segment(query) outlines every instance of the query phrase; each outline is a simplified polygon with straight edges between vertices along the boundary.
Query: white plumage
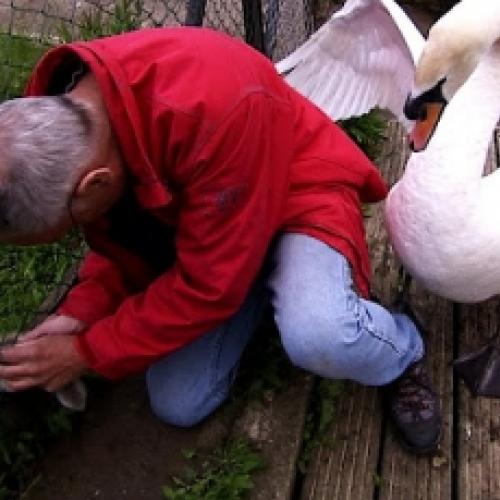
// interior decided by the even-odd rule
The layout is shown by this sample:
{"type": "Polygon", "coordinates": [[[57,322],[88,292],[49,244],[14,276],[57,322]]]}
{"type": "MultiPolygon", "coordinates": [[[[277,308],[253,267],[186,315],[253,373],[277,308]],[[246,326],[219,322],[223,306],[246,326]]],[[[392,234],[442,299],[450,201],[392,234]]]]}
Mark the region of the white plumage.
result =
{"type": "Polygon", "coordinates": [[[406,95],[412,90],[413,97],[424,96],[427,91],[441,85],[442,94],[449,103],[427,148],[423,152],[412,154],[402,177],[391,190],[385,205],[386,222],[393,247],[402,263],[420,283],[437,294],[461,302],[478,302],[500,293],[500,222],[497,214],[500,203],[500,170],[484,177],[483,170],[490,139],[500,114],[500,2],[488,0],[463,0],[433,26],[426,44],[403,12],[390,0],[348,0],[342,10],[337,13],[308,41],[277,66],[291,84],[335,119],[361,114],[376,106],[385,107],[401,118],[406,95]]]}
{"type": "Polygon", "coordinates": [[[399,6],[393,0],[350,0],[337,12],[305,43],[289,56],[276,64],[277,69],[291,85],[308,98],[335,120],[361,115],[376,107],[388,109],[404,123],[403,106],[413,82],[415,66],[424,44],[423,37],[399,6]]]}
{"type": "Polygon", "coordinates": [[[498,215],[500,200],[500,170],[483,177],[484,166],[491,135],[500,115],[500,50],[495,46],[483,59],[477,70],[457,92],[445,110],[435,134],[425,151],[411,155],[400,181],[392,188],[385,205],[386,223],[393,247],[403,264],[415,278],[434,293],[459,302],[478,302],[500,293],[500,225],[498,215]]]}

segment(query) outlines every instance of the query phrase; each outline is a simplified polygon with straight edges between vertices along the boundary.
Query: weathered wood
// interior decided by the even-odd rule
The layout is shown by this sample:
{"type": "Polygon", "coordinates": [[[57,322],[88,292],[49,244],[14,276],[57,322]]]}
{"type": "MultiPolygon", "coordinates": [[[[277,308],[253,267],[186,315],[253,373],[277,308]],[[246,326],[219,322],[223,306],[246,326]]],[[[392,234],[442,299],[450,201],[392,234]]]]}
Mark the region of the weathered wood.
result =
{"type": "Polygon", "coordinates": [[[453,349],[453,331],[452,327],[453,313],[451,304],[424,292],[416,286],[412,286],[412,305],[423,319],[427,334],[426,343],[428,364],[434,386],[440,397],[443,419],[443,434],[439,453],[432,457],[419,457],[404,451],[391,432],[387,433],[383,451],[383,459],[381,473],[382,480],[380,498],[385,500],[417,499],[421,500],[452,499],[452,477],[453,455],[452,441],[453,433],[453,380],[450,366],[453,349]]]}
{"type": "Polygon", "coordinates": [[[278,392],[270,393],[264,402],[252,402],[248,403],[241,417],[237,419],[232,432],[233,437],[246,437],[254,446],[258,448],[266,464],[265,468],[261,473],[257,473],[252,479],[254,486],[248,494],[248,500],[290,500],[295,480],[297,458],[301,449],[303,429],[314,377],[310,374],[294,369],[285,389],[278,392]]]}
{"type": "MultiPolygon", "coordinates": [[[[459,403],[457,445],[457,500],[500,500],[500,400],[481,398],[473,398],[461,382],[459,392],[459,403]]],[[[498,333],[500,328],[499,314],[500,310],[500,299],[495,298],[482,304],[465,306],[460,306],[458,312],[457,339],[460,353],[470,352],[475,350],[486,343],[488,339],[498,333]]],[[[485,170],[487,174],[496,169],[498,148],[490,148],[485,170]]]]}
{"type": "Polygon", "coordinates": [[[351,383],[346,385],[345,391],[340,398],[340,406],[336,414],[336,422],[332,427],[326,440],[328,444],[319,446],[309,467],[302,494],[302,500],[357,500],[372,498],[376,477],[376,471],[378,456],[381,420],[377,395],[374,389],[351,383]]]}
{"type": "MultiPolygon", "coordinates": [[[[462,383],[461,383],[459,401],[457,464],[458,500],[500,500],[500,401],[483,398],[473,398],[462,383]]],[[[476,306],[461,306],[459,317],[460,352],[469,352],[475,350],[485,343],[488,337],[497,333],[499,326],[498,316],[500,309],[500,299],[494,299],[476,306]]]]}
{"type": "MultiPolygon", "coordinates": [[[[390,429],[387,433],[382,452],[380,500],[423,499],[431,500],[451,498],[452,482],[452,441],[453,419],[453,380],[450,366],[453,349],[453,312],[451,304],[431,295],[412,283],[410,294],[411,304],[424,324],[428,364],[434,385],[441,399],[443,419],[443,431],[442,442],[439,454],[434,457],[419,457],[405,452],[397,441],[390,429]]],[[[401,176],[406,159],[406,154],[395,155],[394,161],[401,164],[393,163],[392,174],[394,181],[401,176]]],[[[395,147],[407,152],[406,136],[403,130],[399,129],[399,136],[394,142],[395,147]]],[[[391,249],[389,258],[398,266],[391,249]]]]}

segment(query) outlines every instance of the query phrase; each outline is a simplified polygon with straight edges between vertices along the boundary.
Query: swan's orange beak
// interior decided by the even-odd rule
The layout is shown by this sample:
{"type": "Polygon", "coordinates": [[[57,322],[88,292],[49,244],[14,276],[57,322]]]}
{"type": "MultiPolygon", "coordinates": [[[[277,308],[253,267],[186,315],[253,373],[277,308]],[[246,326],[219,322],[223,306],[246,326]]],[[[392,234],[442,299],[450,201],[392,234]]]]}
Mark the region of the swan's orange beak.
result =
{"type": "Polygon", "coordinates": [[[445,107],[444,103],[431,102],[424,105],[425,112],[423,112],[420,118],[416,120],[413,130],[410,132],[409,136],[410,146],[413,151],[417,152],[421,151],[427,147],[428,143],[435,131],[445,107]]]}
{"type": "Polygon", "coordinates": [[[426,148],[430,139],[434,133],[446,105],[447,101],[443,93],[443,87],[447,79],[442,77],[434,86],[423,92],[408,96],[404,106],[404,113],[406,118],[415,122],[414,128],[410,135],[410,145],[413,151],[420,151],[426,148]]]}

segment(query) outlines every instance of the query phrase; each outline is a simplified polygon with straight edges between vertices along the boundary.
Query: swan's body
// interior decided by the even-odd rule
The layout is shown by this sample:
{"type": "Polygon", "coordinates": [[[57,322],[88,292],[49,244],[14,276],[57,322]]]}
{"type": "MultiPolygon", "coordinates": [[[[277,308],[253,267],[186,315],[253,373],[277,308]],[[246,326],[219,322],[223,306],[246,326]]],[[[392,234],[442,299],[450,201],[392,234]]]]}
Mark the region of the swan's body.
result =
{"type": "Polygon", "coordinates": [[[447,96],[450,101],[428,146],[424,151],[411,156],[402,177],[389,194],[385,208],[386,222],[393,247],[401,261],[411,274],[427,288],[437,294],[459,302],[478,302],[500,293],[500,225],[498,221],[498,211],[500,204],[500,171],[483,176],[484,165],[491,136],[500,115],[500,44],[494,41],[500,37],[500,5],[496,2],[463,0],[433,28],[416,71],[415,93],[423,92],[443,75],[447,75],[447,96]],[[475,65],[479,65],[471,77],[467,79],[475,65]]]}
{"type": "Polygon", "coordinates": [[[500,50],[495,46],[485,57],[476,71],[451,100],[427,149],[410,157],[402,178],[391,190],[385,205],[386,222],[393,247],[403,264],[416,279],[436,294],[461,302],[478,302],[500,292],[500,226],[498,214],[500,203],[500,170],[484,177],[483,170],[491,135],[500,114],[500,50]]]}
{"type": "MultiPolygon", "coordinates": [[[[500,42],[495,41],[500,38],[500,2],[489,0],[463,0],[434,25],[414,71],[414,83],[405,90],[412,95],[410,101],[419,106],[407,107],[422,124],[438,119],[438,126],[425,151],[411,155],[401,180],[391,190],[385,206],[386,222],[392,244],[402,263],[415,278],[436,294],[461,302],[478,302],[500,293],[500,171],[483,177],[483,169],[491,136],[500,115],[500,42]],[[430,117],[429,102],[447,104],[443,114],[430,117]]],[[[322,85],[316,74],[318,65],[329,51],[324,44],[335,44],[336,27],[332,17],[329,27],[320,29],[306,49],[299,48],[296,55],[289,56],[297,67],[288,77],[292,85],[303,85],[302,91],[334,118],[331,108],[341,97],[350,102],[353,98],[349,91],[339,96],[335,91],[330,103],[324,93],[333,86],[329,83],[322,85]],[[311,80],[306,86],[300,79],[307,74],[311,80]]],[[[349,12],[360,9],[390,12],[398,31],[385,22],[381,26],[393,36],[397,32],[408,35],[412,30],[388,10],[389,0],[349,0],[343,10],[341,41],[350,29],[356,36],[358,28],[344,24],[355,20],[349,12]]],[[[395,44],[403,55],[401,70],[407,76],[409,59],[404,54],[419,54],[418,42],[411,42],[414,50],[403,51],[401,44],[418,38],[401,36],[395,44]]],[[[368,75],[361,76],[362,82],[371,81],[375,87],[381,79],[369,72],[374,68],[367,63],[368,75]]],[[[393,91],[401,103],[401,81],[395,73],[393,91]]],[[[328,66],[336,82],[337,52],[328,66]]],[[[353,46],[346,53],[370,50],[352,40],[353,46]]],[[[359,29],[378,32],[380,28],[361,25],[359,29]]],[[[342,105],[341,109],[356,109],[356,106],[342,105]]],[[[358,53],[354,59],[364,60],[358,53]]],[[[397,117],[399,109],[391,109],[397,117]]]]}

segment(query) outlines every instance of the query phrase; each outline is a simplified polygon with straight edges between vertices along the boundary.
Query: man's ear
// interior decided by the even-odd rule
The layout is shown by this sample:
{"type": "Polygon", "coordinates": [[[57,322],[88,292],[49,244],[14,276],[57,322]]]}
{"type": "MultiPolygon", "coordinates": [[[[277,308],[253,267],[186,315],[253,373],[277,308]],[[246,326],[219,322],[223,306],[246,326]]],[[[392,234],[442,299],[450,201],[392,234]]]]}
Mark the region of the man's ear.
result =
{"type": "Polygon", "coordinates": [[[91,198],[95,196],[99,196],[104,191],[113,183],[113,177],[111,169],[105,166],[101,166],[88,172],[81,178],[76,187],[74,195],[78,198],[91,198]]]}

